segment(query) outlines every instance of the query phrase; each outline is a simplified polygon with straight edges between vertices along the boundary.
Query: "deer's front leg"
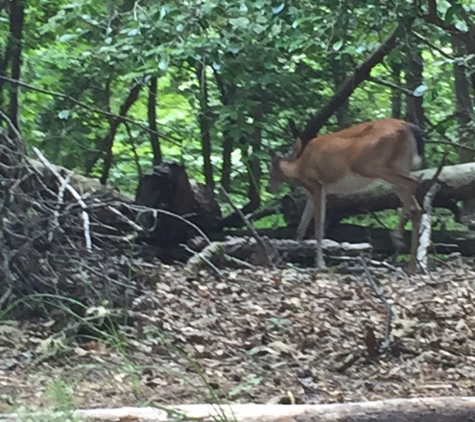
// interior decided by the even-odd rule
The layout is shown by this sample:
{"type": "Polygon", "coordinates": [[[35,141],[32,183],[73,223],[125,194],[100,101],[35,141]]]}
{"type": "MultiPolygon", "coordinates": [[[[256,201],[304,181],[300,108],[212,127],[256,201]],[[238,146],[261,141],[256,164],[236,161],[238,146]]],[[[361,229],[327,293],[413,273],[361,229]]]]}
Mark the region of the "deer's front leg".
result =
{"type": "Polygon", "coordinates": [[[314,203],[315,213],[314,217],[315,219],[315,236],[317,243],[317,248],[315,262],[317,269],[325,269],[325,262],[323,256],[323,249],[322,244],[324,236],[325,221],[326,213],[326,191],[323,185],[318,184],[314,188],[312,193],[314,203]]]}
{"type": "Polygon", "coordinates": [[[308,227],[315,213],[315,208],[313,200],[310,196],[307,200],[302,216],[297,229],[297,240],[302,240],[305,236],[308,227]]]}

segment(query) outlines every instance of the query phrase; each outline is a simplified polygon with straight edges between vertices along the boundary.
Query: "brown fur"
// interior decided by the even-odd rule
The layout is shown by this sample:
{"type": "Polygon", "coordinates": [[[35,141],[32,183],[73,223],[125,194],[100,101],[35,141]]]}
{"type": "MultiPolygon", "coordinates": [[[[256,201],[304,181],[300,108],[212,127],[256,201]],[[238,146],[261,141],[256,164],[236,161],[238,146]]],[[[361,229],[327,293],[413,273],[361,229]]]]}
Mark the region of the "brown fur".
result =
{"type": "MultiPolygon", "coordinates": [[[[272,152],[271,175],[268,190],[275,192],[283,181],[303,185],[314,200],[317,240],[323,238],[321,222],[324,222],[325,193],[343,193],[363,188],[375,179],[382,179],[394,185],[403,205],[403,213],[397,235],[402,237],[402,231],[409,217],[413,220],[414,227],[417,232],[421,210],[415,196],[417,181],[410,176],[416,154],[415,140],[405,121],[392,118],[388,118],[358,124],[342,130],[313,138],[303,147],[299,138],[295,142],[289,158],[281,158],[272,152]]],[[[305,224],[311,209],[306,207],[299,228],[299,238],[303,237],[309,222],[305,224]]],[[[411,251],[411,270],[415,263],[418,241],[418,233],[414,233],[411,251]]]]}

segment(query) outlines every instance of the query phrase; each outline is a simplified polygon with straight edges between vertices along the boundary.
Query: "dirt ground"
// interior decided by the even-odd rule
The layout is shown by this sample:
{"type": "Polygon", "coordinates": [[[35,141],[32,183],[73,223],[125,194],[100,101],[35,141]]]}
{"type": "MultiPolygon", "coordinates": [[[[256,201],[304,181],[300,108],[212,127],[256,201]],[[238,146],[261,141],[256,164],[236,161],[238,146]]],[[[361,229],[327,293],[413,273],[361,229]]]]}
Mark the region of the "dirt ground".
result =
{"type": "Polygon", "coordinates": [[[311,270],[288,269],[271,271],[266,269],[227,271],[223,279],[204,271],[195,279],[186,278],[179,267],[163,266],[156,270],[151,290],[133,304],[133,319],[115,335],[101,341],[71,342],[63,331],[53,336],[52,329],[59,322],[54,319],[25,324],[3,321],[0,325],[0,412],[11,411],[19,405],[40,406],[106,407],[198,403],[217,401],[268,403],[319,403],[358,401],[421,396],[475,395],[475,325],[474,298],[475,264],[455,256],[428,275],[402,276],[389,269],[372,268],[372,273],[392,307],[392,343],[388,352],[378,353],[377,346],[383,341],[386,324],[386,308],[370,287],[361,268],[334,269],[318,274],[311,270]]]}

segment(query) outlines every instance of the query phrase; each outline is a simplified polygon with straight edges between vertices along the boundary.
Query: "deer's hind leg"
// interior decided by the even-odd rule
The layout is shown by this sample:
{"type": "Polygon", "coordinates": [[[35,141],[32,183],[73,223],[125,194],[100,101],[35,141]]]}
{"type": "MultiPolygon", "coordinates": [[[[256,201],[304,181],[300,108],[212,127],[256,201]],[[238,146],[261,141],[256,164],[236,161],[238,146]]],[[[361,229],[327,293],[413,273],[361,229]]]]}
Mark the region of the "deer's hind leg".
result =
{"type": "Polygon", "coordinates": [[[413,177],[400,173],[388,173],[380,178],[396,186],[396,192],[402,203],[402,211],[398,227],[392,234],[393,242],[394,240],[398,251],[404,243],[404,228],[408,220],[412,220],[411,249],[411,258],[407,270],[411,273],[415,271],[417,259],[417,252],[419,244],[419,233],[422,210],[416,198],[416,194],[418,183],[413,177]]]}

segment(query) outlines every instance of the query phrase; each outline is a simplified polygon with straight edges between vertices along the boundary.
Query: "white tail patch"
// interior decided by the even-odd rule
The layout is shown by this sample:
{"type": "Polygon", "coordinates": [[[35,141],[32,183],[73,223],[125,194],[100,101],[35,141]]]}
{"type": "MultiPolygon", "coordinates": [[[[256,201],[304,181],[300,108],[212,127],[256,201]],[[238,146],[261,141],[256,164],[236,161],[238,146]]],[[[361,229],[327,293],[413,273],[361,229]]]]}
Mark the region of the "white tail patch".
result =
{"type": "Polygon", "coordinates": [[[422,159],[418,154],[414,154],[412,162],[412,169],[414,170],[419,170],[422,164],[422,159]]]}

